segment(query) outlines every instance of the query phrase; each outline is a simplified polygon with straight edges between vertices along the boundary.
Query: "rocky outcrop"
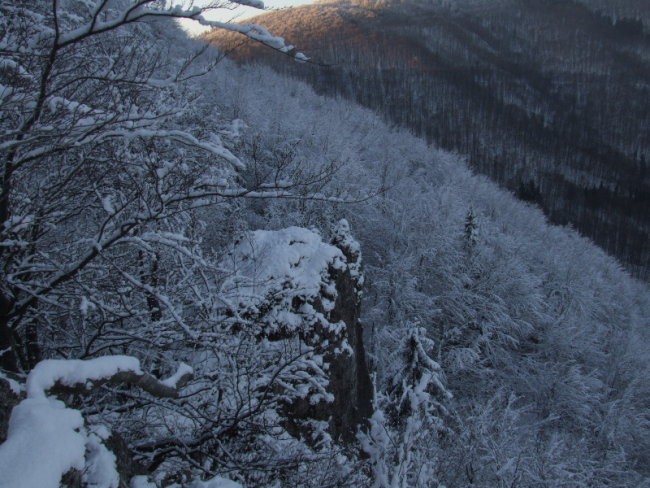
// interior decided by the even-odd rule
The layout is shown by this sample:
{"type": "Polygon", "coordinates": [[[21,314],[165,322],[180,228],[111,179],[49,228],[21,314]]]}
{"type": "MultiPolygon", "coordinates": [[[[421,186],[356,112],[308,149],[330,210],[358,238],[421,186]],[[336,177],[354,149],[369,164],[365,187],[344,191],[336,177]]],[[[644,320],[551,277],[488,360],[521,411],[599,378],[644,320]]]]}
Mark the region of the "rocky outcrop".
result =
{"type": "Polygon", "coordinates": [[[238,303],[237,317],[246,318],[249,329],[254,322],[257,335],[263,343],[300,340],[303,350],[309,350],[316,368],[293,372],[291,378],[310,376],[308,382],[291,385],[290,391],[276,391],[287,399],[282,409],[285,428],[296,437],[318,439],[313,427],[327,421],[329,437],[347,444],[355,441],[358,429],[363,427],[372,412],[372,388],[364,351],[362,327],[359,322],[362,282],[360,245],[352,238],[347,221],[340,221],[336,227],[330,244],[323,242],[320,235],[310,230],[295,227],[274,231],[256,231],[242,237],[229,257],[228,266],[232,267],[233,277],[226,281],[223,291],[230,303],[238,303]]]}

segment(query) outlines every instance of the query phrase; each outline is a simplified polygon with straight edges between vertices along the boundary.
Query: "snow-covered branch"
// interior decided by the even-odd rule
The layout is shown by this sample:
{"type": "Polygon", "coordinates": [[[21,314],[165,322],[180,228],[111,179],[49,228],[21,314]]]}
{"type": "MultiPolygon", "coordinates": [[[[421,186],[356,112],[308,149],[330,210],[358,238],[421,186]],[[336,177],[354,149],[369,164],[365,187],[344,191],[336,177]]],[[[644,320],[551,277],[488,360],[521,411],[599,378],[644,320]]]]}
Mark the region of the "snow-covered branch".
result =
{"type": "Polygon", "coordinates": [[[12,410],[6,441],[0,445],[0,486],[16,488],[58,488],[64,475],[73,470],[83,473],[86,486],[118,486],[119,482],[115,456],[106,449],[103,442],[110,434],[105,427],[88,428],[80,412],[48,396],[63,393],[83,393],[102,384],[129,384],[138,386],[152,395],[161,398],[174,398],[178,396],[178,390],[194,376],[190,367],[182,363],[172,377],[162,381],[142,372],[139,361],[135,358],[126,356],[106,356],[90,360],[48,360],[40,362],[27,377],[26,398],[12,410]]]}
{"type": "Polygon", "coordinates": [[[181,363],[176,373],[166,380],[160,380],[142,371],[139,360],[133,357],[125,356],[107,356],[89,360],[44,360],[37,364],[27,377],[26,389],[28,398],[44,398],[48,395],[55,395],[65,393],[84,393],[107,383],[115,385],[127,384],[136,386],[156,397],[163,398],[178,398],[178,391],[193,378],[193,370],[185,364],[181,363]]]}
{"type": "MultiPolygon", "coordinates": [[[[59,34],[56,49],[62,49],[91,36],[106,33],[128,24],[149,18],[157,18],[162,17],[195,20],[204,26],[236,32],[283,53],[290,53],[294,50],[293,46],[286,44],[282,37],[274,36],[266,29],[258,25],[250,24],[241,25],[207,19],[203,14],[211,8],[194,7],[190,9],[185,9],[179,5],[172,7],[160,7],[158,0],[140,0],[119,11],[111,12],[108,19],[99,20],[101,13],[107,10],[107,2],[99,2],[92,19],[82,25],[59,34]]],[[[256,0],[239,0],[232,3],[263,9],[263,2],[256,0]]],[[[301,52],[293,54],[299,62],[309,59],[301,52]]]]}

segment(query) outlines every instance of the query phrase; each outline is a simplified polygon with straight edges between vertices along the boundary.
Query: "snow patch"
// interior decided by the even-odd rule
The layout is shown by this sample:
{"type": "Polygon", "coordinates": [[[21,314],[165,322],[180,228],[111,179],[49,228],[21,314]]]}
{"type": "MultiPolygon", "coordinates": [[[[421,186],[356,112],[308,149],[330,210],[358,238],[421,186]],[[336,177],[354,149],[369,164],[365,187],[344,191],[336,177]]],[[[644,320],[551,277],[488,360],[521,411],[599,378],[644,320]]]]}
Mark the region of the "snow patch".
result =
{"type": "Polygon", "coordinates": [[[103,443],[110,435],[107,428],[101,426],[92,428],[93,432],[88,437],[86,445],[86,462],[83,479],[88,488],[119,488],[119,475],[116,468],[116,458],[114,454],[107,449],[103,443]]]}
{"type": "Polygon", "coordinates": [[[137,475],[132,478],[130,482],[130,488],[157,488],[156,484],[148,480],[146,476],[142,475],[137,475]]]}
{"type": "Polygon", "coordinates": [[[102,205],[105,211],[110,215],[114,215],[115,213],[115,208],[113,202],[113,197],[110,195],[108,195],[102,198],[102,205]]]}
{"type": "MultiPolygon", "coordinates": [[[[305,297],[316,297],[320,295],[322,283],[329,284],[327,274],[330,265],[345,265],[346,259],[342,252],[336,247],[322,242],[321,236],[307,229],[296,227],[291,227],[276,231],[257,230],[242,237],[227,262],[223,263],[224,267],[231,269],[233,275],[225,281],[222,289],[232,303],[248,303],[261,301],[269,292],[289,286],[305,297]]],[[[336,288],[328,286],[328,292],[334,294],[336,288]]]]}
{"type": "Polygon", "coordinates": [[[207,481],[197,481],[191,484],[188,488],[243,488],[240,484],[225,478],[218,476],[207,481]]]}
{"type": "Polygon", "coordinates": [[[86,436],[83,426],[83,418],[78,411],[66,408],[63,402],[42,397],[25,399],[13,409],[9,423],[7,439],[0,447],[0,488],[58,488],[61,477],[72,469],[81,470],[84,466],[84,458],[86,447],[86,436]]]}
{"type": "Polygon", "coordinates": [[[176,372],[170,377],[166,379],[161,381],[162,384],[171,388],[176,388],[179,381],[181,379],[185,376],[193,374],[193,368],[188,365],[184,363],[180,363],[180,364],[176,372]]]}

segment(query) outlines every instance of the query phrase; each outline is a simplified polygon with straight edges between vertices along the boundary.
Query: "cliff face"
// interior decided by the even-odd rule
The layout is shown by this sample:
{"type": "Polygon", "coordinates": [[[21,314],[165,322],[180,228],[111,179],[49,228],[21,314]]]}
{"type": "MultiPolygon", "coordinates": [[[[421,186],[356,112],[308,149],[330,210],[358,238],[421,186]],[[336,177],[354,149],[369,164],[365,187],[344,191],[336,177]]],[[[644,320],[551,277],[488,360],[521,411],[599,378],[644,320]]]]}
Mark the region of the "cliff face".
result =
{"type": "MultiPolygon", "coordinates": [[[[346,442],[353,441],[357,428],[364,425],[372,414],[372,385],[367,365],[363,340],[363,327],[359,320],[360,314],[360,301],[364,277],[361,273],[361,252],[358,244],[350,235],[347,222],[340,222],[332,244],[342,250],[347,262],[347,267],[343,270],[333,270],[336,287],[338,293],[334,308],[330,314],[330,319],[335,322],[342,321],[346,324],[347,339],[353,354],[340,356],[332,362],[330,386],[334,396],[330,426],[333,436],[342,438],[346,442]]],[[[326,410],[322,413],[327,414],[326,410]]]]}

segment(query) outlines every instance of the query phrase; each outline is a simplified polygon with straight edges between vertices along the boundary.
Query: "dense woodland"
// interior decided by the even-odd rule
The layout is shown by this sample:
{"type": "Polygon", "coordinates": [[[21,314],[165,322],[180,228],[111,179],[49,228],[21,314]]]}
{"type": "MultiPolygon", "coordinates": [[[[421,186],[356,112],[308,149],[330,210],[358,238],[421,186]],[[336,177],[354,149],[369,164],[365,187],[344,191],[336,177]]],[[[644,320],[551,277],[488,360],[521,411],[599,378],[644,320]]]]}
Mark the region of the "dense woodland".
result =
{"type": "Polygon", "coordinates": [[[524,200],[538,204],[555,224],[571,225],[625,263],[636,276],[647,279],[650,271],[650,92],[650,36],[647,4],[641,0],[601,2],[552,0],[500,1],[467,0],[450,2],[433,1],[335,2],[284,10],[254,19],[309,53],[316,64],[294,65],[257,47],[217,33],[211,39],[228,49],[237,46],[232,55],[239,60],[264,60],[282,72],[307,80],[320,93],[340,95],[381,112],[392,123],[408,128],[434,144],[467,157],[472,169],[488,176],[524,200]]]}
{"type": "MultiPolygon", "coordinates": [[[[329,487],[536,488],[650,487],[650,290],[610,255],[571,228],[551,225],[539,206],[519,200],[486,177],[474,173],[463,156],[440,149],[407,129],[388,126],[383,117],[342,97],[320,96],[308,85],[259,65],[238,66],[206,43],[187,38],[172,18],[202,18],[202,10],[169,9],[163,2],[139,0],[0,3],[0,155],[3,165],[0,205],[0,488],[149,488],[329,487]]],[[[261,27],[204,23],[231,30],[283,53],[283,62],[302,64],[304,56],[261,27]]],[[[482,131],[481,145],[503,148],[509,138],[488,140],[482,131]]],[[[538,173],[522,166],[523,174],[537,186],[538,173]]],[[[318,26],[331,28],[328,11],[318,26]]]]}

